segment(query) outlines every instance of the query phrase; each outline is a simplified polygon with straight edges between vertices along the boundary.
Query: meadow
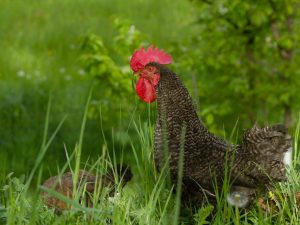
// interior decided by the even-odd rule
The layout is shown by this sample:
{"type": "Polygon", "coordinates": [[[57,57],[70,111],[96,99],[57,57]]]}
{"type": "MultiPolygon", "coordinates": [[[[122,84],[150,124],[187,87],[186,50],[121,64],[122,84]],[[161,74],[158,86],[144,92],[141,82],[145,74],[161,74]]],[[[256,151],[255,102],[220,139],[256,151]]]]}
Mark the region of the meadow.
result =
{"type": "Polygon", "coordinates": [[[298,149],[300,97],[298,93],[300,85],[299,54],[300,20],[297,1],[263,1],[259,2],[245,1],[206,1],[136,0],[127,2],[120,0],[73,0],[17,1],[1,0],[0,5],[0,213],[0,224],[189,224],[298,224],[299,218],[295,195],[299,188],[299,158],[298,149]],[[261,126],[274,123],[283,123],[288,126],[294,144],[293,167],[289,172],[288,181],[277,185],[269,196],[276,196],[276,211],[264,212],[258,205],[246,212],[226,204],[224,193],[220,193],[218,206],[215,213],[210,205],[193,210],[180,208],[180,194],[165,182],[165,174],[155,172],[153,157],[153,133],[156,115],[156,105],[142,103],[135,94],[134,87],[136,80],[129,68],[129,58],[135,49],[151,44],[163,48],[173,56],[174,62],[170,67],[179,74],[192,95],[202,120],[212,132],[227,138],[236,136],[239,141],[243,130],[249,128],[256,122],[261,126]],[[51,190],[45,190],[50,194],[67,201],[73,207],[59,216],[43,205],[40,198],[41,184],[46,178],[72,170],[75,174],[83,168],[94,173],[101,173],[108,168],[113,168],[119,163],[130,165],[134,176],[125,188],[121,188],[120,177],[116,177],[116,184],[120,194],[114,198],[108,198],[106,191],[95,194],[94,208],[88,208],[74,200],[66,199],[51,190]]]}

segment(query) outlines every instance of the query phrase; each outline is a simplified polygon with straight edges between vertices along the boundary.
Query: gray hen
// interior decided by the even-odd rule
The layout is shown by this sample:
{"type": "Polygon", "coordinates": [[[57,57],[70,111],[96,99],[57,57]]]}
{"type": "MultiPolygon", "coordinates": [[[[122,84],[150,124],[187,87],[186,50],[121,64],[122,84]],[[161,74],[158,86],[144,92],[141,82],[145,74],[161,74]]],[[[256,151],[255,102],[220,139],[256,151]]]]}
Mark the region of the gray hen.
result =
{"type": "Polygon", "coordinates": [[[151,47],[146,50],[142,47],[133,54],[130,64],[131,68],[139,77],[136,87],[136,92],[143,101],[150,103],[157,99],[157,119],[154,137],[154,157],[157,168],[161,169],[167,157],[169,165],[172,183],[176,185],[178,174],[178,163],[182,141],[184,162],[183,169],[183,177],[182,198],[185,203],[196,207],[204,203],[206,193],[210,201],[215,201],[214,188],[221,189],[225,178],[226,165],[230,165],[230,175],[231,193],[228,193],[227,199],[229,203],[242,207],[246,206],[250,202],[258,187],[264,187],[269,185],[274,181],[285,181],[285,167],[291,163],[291,139],[283,125],[277,125],[260,129],[256,126],[246,132],[241,144],[236,146],[210,133],[198,117],[191,98],[186,89],[176,74],[161,64],[170,64],[172,60],[171,56],[158,49],[151,47]]]}
{"type": "MultiPolygon", "coordinates": [[[[188,201],[192,201],[192,205],[197,205],[202,204],[203,200],[202,190],[212,196],[214,191],[213,180],[213,176],[215,178],[219,187],[221,188],[225,174],[226,157],[228,158],[227,163],[231,165],[231,181],[234,186],[248,188],[247,191],[241,191],[242,194],[252,195],[255,188],[269,184],[273,181],[283,181],[286,179],[285,174],[285,165],[290,164],[291,158],[291,139],[283,125],[277,125],[260,129],[256,126],[246,132],[243,139],[242,144],[235,146],[216,136],[209,132],[200,120],[193,105],[192,100],[187,90],[175,73],[171,71],[167,68],[157,63],[150,63],[146,66],[155,67],[160,75],[160,80],[156,88],[157,105],[158,109],[156,127],[154,136],[155,140],[155,161],[158,168],[162,167],[164,156],[164,143],[166,140],[170,157],[169,161],[172,180],[175,183],[177,179],[178,167],[178,161],[183,131],[185,126],[184,157],[183,182],[184,186],[183,191],[183,200],[188,201]]],[[[242,207],[248,204],[249,200],[244,204],[232,203],[242,207]]],[[[231,204],[231,197],[229,195],[228,199],[231,204]]]]}

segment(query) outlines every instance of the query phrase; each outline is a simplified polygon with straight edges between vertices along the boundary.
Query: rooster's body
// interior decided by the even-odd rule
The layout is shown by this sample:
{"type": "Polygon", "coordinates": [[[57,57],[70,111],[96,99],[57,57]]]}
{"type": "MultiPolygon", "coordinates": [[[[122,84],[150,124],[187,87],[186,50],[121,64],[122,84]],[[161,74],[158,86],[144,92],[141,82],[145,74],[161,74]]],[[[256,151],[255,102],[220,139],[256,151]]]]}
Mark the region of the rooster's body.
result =
{"type": "Polygon", "coordinates": [[[172,57],[161,50],[151,47],[146,50],[142,47],[133,54],[130,63],[131,68],[139,77],[135,90],[142,101],[150,103],[157,99],[157,119],[154,137],[154,157],[157,168],[161,169],[165,164],[169,165],[172,183],[176,185],[178,178],[180,152],[183,151],[182,195],[184,202],[190,202],[194,207],[203,203],[206,195],[210,200],[215,201],[215,191],[222,189],[223,183],[227,180],[231,186],[227,198],[228,202],[239,207],[244,207],[250,202],[258,187],[262,186],[266,187],[273,181],[285,181],[285,167],[291,163],[291,139],[283,125],[277,125],[260,129],[256,126],[246,132],[241,144],[236,146],[210,133],[198,117],[191,98],[186,89],[176,74],[163,65],[172,63],[172,57]]]}
{"type": "Polygon", "coordinates": [[[154,138],[155,144],[155,161],[158,168],[162,168],[166,145],[169,152],[169,161],[171,176],[173,183],[177,180],[178,168],[178,162],[180,151],[180,146],[184,143],[183,156],[184,160],[183,173],[183,200],[192,201],[193,204],[201,204],[204,199],[204,193],[212,196],[215,189],[214,184],[221,187],[223,183],[227,164],[231,172],[230,179],[233,187],[248,188],[241,193],[249,192],[249,196],[258,186],[268,184],[271,180],[282,181],[286,179],[285,174],[285,164],[290,164],[291,138],[287,133],[287,129],[282,125],[277,125],[260,129],[256,126],[245,133],[242,144],[236,146],[210,133],[200,120],[193,105],[192,100],[187,90],[175,73],[174,73],[167,68],[157,63],[151,63],[147,65],[156,67],[160,76],[160,81],[156,87],[157,105],[158,109],[156,126],[154,138]]]}

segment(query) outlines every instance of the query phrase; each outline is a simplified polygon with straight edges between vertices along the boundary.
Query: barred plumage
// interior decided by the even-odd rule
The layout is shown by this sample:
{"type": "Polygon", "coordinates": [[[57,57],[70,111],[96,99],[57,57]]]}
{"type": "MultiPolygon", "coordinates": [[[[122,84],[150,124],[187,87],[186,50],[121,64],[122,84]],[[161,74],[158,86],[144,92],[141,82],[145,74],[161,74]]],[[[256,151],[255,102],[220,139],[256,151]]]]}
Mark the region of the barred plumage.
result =
{"type": "Polygon", "coordinates": [[[287,154],[291,149],[291,137],[288,135],[287,130],[283,125],[278,125],[262,128],[258,128],[256,125],[245,133],[242,143],[236,146],[210,133],[198,117],[191,98],[186,89],[176,74],[163,65],[153,62],[146,66],[153,66],[157,68],[160,75],[160,80],[156,87],[156,93],[158,112],[155,132],[154,137],[155,152],[154,154],[156,166],[160,169],[164,162],[164,151],[168,150],[170,158],[169,160],[172,182],[176,184],[178,169],[178,161],[183,129],[185,126],[184,158],[182,198],[185,203],[190,203],[196,206],[204,203],[204,192],[213,201],[214,195],[213,176],[216,180],[219,188],[222,186],[225,174],[226,156],[232,161],[230,180],[232,184],[232,189],[239,187],[252,195],[254,190],[259,186],[264,186],[268,185],[273,181],[283,181],[286,179],[285,174],[285,158],[289,158],[287,154]]]}

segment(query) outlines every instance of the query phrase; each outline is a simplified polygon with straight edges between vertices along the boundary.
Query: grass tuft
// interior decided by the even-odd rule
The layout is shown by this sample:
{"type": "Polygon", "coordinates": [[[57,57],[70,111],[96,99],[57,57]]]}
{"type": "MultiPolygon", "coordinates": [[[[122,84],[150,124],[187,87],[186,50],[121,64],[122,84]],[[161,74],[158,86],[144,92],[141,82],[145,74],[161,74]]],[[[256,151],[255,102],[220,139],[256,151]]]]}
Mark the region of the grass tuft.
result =
{"type": "MultiPolygon", "coordinates": [[[[206,205],[192,213],[192,210],[181,208],[181,187],[184,157],[183,153],[184,139],[182,139],[179,161],[178,176],[179,178],[174,195],[174,187],[168,185],[167,181],[169,174],[167,163],[165,163],[160,173],[156,173],[153,157],[153,126],[148,122],[137,121],[132,118],[128,130],[133,128],[139,138],[131,141],[132,156],[136,163],[132,168],[134,176],[132,181],[123,188],[121,183],[122,177],[118,176],[116,165],[117,161],[114,155],[108,153],[115,148],[104,143],[101,150],[101,154],[97,160],[93,162],[88,161],[82,162],[80,154],[84,137],[84,129],[86,121],[88,108],[92,93],[90,92],[83,117],[78,144],[70,155],[65,147],[66,162],[64,166],[58,170],[58,176],[62,176],[67,170],[73,171],[74,182],[78,182],[78,171],[82,169],[101,176],[106,171],[112,169],[116,188],[118,194],[110,195],[110,189],[104,187],[101,183],[96,183],[94,192],[91,196],[93,207],[87,207],[83,201],[79,201],[86,187],[74,188],[74,197],[71,199],[52,189],[41,186],[42,181],[43,165],[42,160],[49,146],[56,136],[58,131],[63,125],[64,118],[47,141],[47,129],[50,118],[51,98],[49,100],[45,123],[44,138],[40,152],[36,159],[35,165],[31,171],[29,177],[16,177],[11,173],[1,177],[0,217],[0,224],[123,224],[187,224],[192,223],[200,225],[209,224],[298,224],[300,220],[299,216],[297,192],[300,190],[299,173],[297,169],[299,160],[298,147],[300,123],[298,123],[294,136],[294,143],[293,166],[289,169],[287,182],[277,184],[268,197],[265,203],[268,210],[264,210],[258,205],[249,210],[245,210],[230,206],[225,199],[229,184],[231,162],[229,158],[226,168],[227,175],[224,182],[222,190],[216,190],[217,200],[217,207],[206,205]],[[41,190],[49,195],[66,202],[70,209],[65,211],[61,215],[57,215],[54,209],[47,208],[43,203],[39,194],[41,190]],[[37,181],[37,185],[32,185],[33,176],[37,181]],[[186,209],[191,216],[185,214],[186,209]]],[[[229,138],[236,140],[236,126],[229,138]]],[[[100,131],[100,135],[107,144],[104,133],[100,131]]],[[[182,130],[182,137],[184,137],[185,129],[182,130]]],[[[101,107],[98,112],[101,118],[101,107]]],[[[100,128],[102,123],[100,118],[100,128]]]]}

